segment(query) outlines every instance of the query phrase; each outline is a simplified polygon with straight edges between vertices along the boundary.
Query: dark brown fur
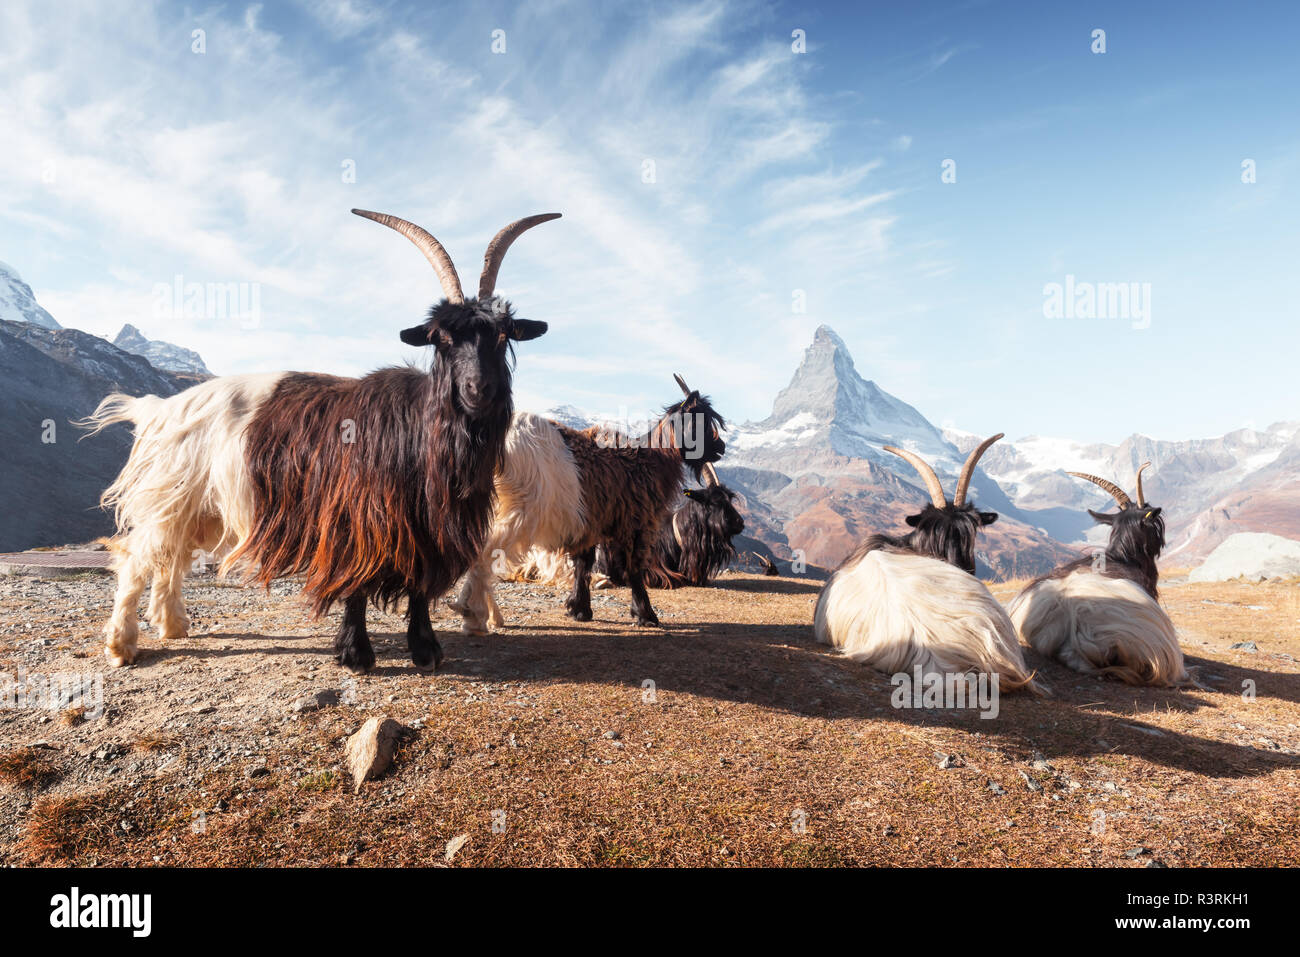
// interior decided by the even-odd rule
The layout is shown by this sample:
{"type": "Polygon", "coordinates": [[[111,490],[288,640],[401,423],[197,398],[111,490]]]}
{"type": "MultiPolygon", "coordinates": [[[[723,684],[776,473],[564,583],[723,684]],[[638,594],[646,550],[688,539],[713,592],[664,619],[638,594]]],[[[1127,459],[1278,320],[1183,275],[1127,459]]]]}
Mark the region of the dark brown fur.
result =
{"type": "Polygon", "coordinates": [[[589,581],[597,546],[603,544],[619,567],[625,568],[632,591],[633,615],[641,625],[659,623],[650,604],[643,579],[662,528],[681,489],[687,467],[698,477],[704,463],[718,460],[726,446],[717,436],[716,425],[721,423],[706,399],[694,392],[682,402],[670,407],[648,435],[635,442],[598,427],[579,431],[557,425],[561,435],[573,455],[583,489],[586,520],[582,537],[565,548],[574,562],[574,587],[567,604],[569,615],[580,620],[591,620],[589,581]],[[688,460],[683,450],[682,417],[700,415],[707,424],[702,456],[688,460]]]}
{"type": "Polygon", "coordinates": [[[356,380],[308,373],[286,376],[249,425],[246,454],[254,487],[256,526],[235,557],[257,563],[256,580],[263,584],[287,575],[305,574],[304,589],[318,615],[337,602],[360,594],[388,607],[409,590],[436,599],[466,570],[480,551],[490,526],[494,468],[503,446],[510,409],[508,401],[495,416],[475,422],[457,414],[448,376],[429,376],[413,369],[392,368],[356,380]],[[345,425],[350,419],[355,441],[345,443],[345,425]]]}

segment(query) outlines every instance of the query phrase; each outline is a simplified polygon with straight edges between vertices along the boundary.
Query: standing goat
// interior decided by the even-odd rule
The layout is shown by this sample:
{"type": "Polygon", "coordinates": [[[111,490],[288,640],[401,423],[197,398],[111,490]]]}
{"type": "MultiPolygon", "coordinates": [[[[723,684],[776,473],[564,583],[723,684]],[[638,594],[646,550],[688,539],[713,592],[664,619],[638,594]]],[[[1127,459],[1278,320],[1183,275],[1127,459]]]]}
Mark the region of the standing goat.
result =
{"type": "Polygon", "coordinates": [[[965,499],[975,467],[982,454],[1003,435],[999,434],[983,441],[967,458],[960,473],[952,503],[948,503],[936,473],[920,456],[891,446],[884,449],[909,461],[923,479],[932,501],[919,514],[906,517],[913,531],[902,537],[873,534],[835,572],[819,594],[814,625],[817,640],[840,649],[845,655],[891,675],[920,667],[925,674],[961,674],[973,671],[996,674],[1003,691],[1028,686],[1035,690],[1012,625],[1004,609],[975,576],[974,542],[980,528],[996,521],[996,513],[978,511],[965,499]]]}
{"type": "Polygon", "coordinates": [[[115,508],[118,531],[112,547],[118,582],[114,608],[106,629],[108,658],[117,667],[137,658],[137,604],[150,573],[154,579],[148,616],[164,640],[186,637],[189,625],[181,595],[182,578],[193,555],[229,552],[220,568],[249,567],[260,584],[299,572],[316,615],[340,601],[346,610],[334,646],[341,664],[357,673],[375,664],[365,622],[367,601],[390,607],[402,594],[409,598],[408,646],[418,669],[436,668],[443,656],[428,616],[428,601],[438,598],[477,557],[492,520],[493,476],[512,413],[511,342],[533,339],[547,331],[546,323],[514,318],[509,303],[493,295],[497,273],[507,249],[523,231],[560,215],[548,214],[522,219],[502,229],[488,246],[477,297],[466,300],[450,257],[432,234],[390,215],[352,210],[408,237],[432,264],[445,297],[432,307],[425,322],[400,333],[404,342],[437,350],[428,375],[412,368],[384,368],[359,379],[295,372],[232,376],[210,380],[167,399],[110,395],[85,424],[96,431],[116,422],[133,422],[137,436],[127,463],[102,500],[115,508]]]}
{"type": "MultiPolygon", "coordinates": [[[[661,530],[645,579],[648,588],[671,589],[688,585],[705,586],[726,568],[737,555],[731,540],[744,531],[745,523],[734,503],[735,493],[720,481],[711,463],[704,468],[705,488],[686,488],[684,495],[661,530]]],[[[595,572],[606,576],[611,584],[621,586],[627,584],[625,570],[610,560],[609,550],[602,546],[597,553],[595,572]]]]}
{"type": "Polygon", "coordinates": [[[505,622],[493,595],[494,572],[518,564],[532,546],[565,553],[573,560],[573,588],[565,606],[570,617],[580,621],[592,620],[590,580],[597,545],[604,545],[626,571],[632,594],[632,614],[639,626],[659,624],[648,597],[644,578],[654,547],[686,469],[699,481],[706,466],[722,457],[726,447],[717,430],[726,425],[707,399],[675,376],[685,398],[669,407],[646,435],[636,439],[599,427],[577,431],[532,414],[520,413],[513,420],[496,480],[498,500],[493,529],[480,559],[471,569],[453,608],[462,614],[466,634],[483,634],[505,622]]]}
{"type": "Polygon", "coordinates": [[[1094,483],[1112,495],[1121,509],[1115,514],[1088,511],[1095,520],[1112,528],[1106,549],[1094,558],[1085,557],[1060,567],[1026,587],[1009,606],[1010,615],[1022,638],[1041,653],[1058,659],[1078,672],[1110,674],[1130,684],[1170,686],[1190,683],[1173,623],[1158,603],[1158,574],[1156,559],[1165,544],[1165,528],[1160,509],[1145,502],[1141,475],[1150,462],[1137,469],[1135,504],[1118,485],[1087,473],[1068,473],[1094,483]]]}

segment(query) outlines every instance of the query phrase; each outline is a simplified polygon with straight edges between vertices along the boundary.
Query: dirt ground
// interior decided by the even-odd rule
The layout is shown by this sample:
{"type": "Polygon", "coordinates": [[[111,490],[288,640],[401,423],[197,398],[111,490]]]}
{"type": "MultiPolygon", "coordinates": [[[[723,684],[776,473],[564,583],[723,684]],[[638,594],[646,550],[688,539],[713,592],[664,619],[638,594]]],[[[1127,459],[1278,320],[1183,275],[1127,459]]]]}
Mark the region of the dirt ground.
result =
{"type": "Polygon", "coordinates": [[[355,679],[332,662],[333,619],[308,619],[289,581],[269,593],[199,578],[186,587],[194,637],[162,646],[150,630],[141,631],[142,660],[133,669],[105,670],[99,631],[111,603],[112,581],[102,576],[0,579],[0,675],[102,675],[104,713],[88,717],[68,708],[0,707],[0,864],[423,865],[446,863],[466,865],[1300,865],[1300,585],[1287,583],[1163,586],[1163,595],[1203,689],[1151,690],[1085,677],[1026,652],[1053,696],[1003,695],[996,719],[964,711],[894,709],[888,679],[817,646],[809,627],[817,582],[728,574],[714,588],[652,593],[665,628],[637,630],[627,618],[627,590],[596,593],[596,621],[579,625],[564,617],[558,592],[508,583],[497,592],[511,623],[505,634],[464,638],[449,610],[434,615],[448,657],[438,675],[420,675],[409,665],[400,615],[370,615],[378,667],[355,679]],[[367,718],[383,715],[408,727],[392,770],[355,793],[342,766],[343,743],[367,718]]]}

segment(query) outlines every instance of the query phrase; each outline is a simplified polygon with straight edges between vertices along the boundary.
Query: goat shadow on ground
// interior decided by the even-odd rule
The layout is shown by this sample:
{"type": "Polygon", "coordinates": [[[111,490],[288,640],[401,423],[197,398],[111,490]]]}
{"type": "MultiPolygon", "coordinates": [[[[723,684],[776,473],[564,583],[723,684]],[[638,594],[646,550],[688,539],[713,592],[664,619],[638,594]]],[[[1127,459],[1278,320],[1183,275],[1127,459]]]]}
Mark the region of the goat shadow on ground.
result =
{"type": "MultiPolygon", "coordinates": [[[[652,679],[661,693],[681,692],[821,718],[891,718],[919,727],[962,729],[1000,739],[1005,749],[1029,761],[1034,755],[1087,757],[1121,752],[1161,765],[1214,777],[1251,777],[1300,766],[1300,757],[1179,733],[1144,722],[1139,715],[1166,709],[1190,711],[1217,706],[1196,691],[1135,687],[1080,674],[1026,650],[1027,660],[1054,692],[1044,699],[1023,693],[1001,695],[999,718],[982,720],[975,711],[894,709],[890,701],[893,688],[886,676],[833,653],[813,640],[810,626],[669,621],[666,629],[630,629],[620,620],[599,620],[583,625],[543,625],[516,627],[485,637],[444,634],[442,641],[448,656],[441,672],[490,681],[574,681],[625,685],[639,697],[643,679],[652,679]],[[1058,729],[1066,723],[1076,726],[1067,732],[1058,729]]],[[[1289,701],[1298,677],[1262,672],[1258,694],[1268,696],[1280,687],[1289,701]]],[[[375,640],[377,654],[405,655],[405,635],[392,635],[384,648],[375,640]]],[[[1209,661],[1220,673],[1233,670],[1209,661]]]]}
{"type": "MultiPolygon", "coordinates": [[[[820,592],[825,582],[814,580],[803,580],[791,578],[745,578],[729,579],[724,577],[713,580],[708,587],[718,590],[752,593],[774,594],[816,594],[820,592]]],[[[652,602],[655,592],[651,591],[652,602]]]]}
{"type": "MultiPolygon", "coordinates": [[[[1017,758],[1125,754],[1165,766],[1217,778],[1251,777],[1300,766],[1300,757],[1170,731],[1142,721],[1138,715],[1165,709],[1188,711],[1217,706],[1197,691],[1136,687],[1083,675],[1025,649],[1027,662],[1054,693],[1044,699],[1021,693],[1001,695],[999,717],[983,720],[974,710],[896,709],[891,704],[892,687],[887,676],[831,652],[812,638],[811,626],[693,622],[670,619],[667,628],[632,629],[622,616],[580,624],[517,625],[489,636],[464,636],[435,621],[447,657],[437,675],[420,675],[409,661],[404,633],[371,632],[378,665],[366,677],[410,676],[411,680],[434,681],[445,675],[485,681],[574,681],[625,686],[639,699],[643,679],[652,679],[661,694],[677,692],[773,709],[808,717],[900,720],[919,729],[952,729],[985,734],[1017,758]]],[[[176,657],[217,658],[248,654],[319,654],[333,662],[332,635],[311,634],[265,636],[251,633],[195,635],[198,646],[157,645],[140,649],[145,667],[176,657]],[[208,642],[237,641],[245,647],[204,647],[208,642]]],[[[1188,659],[1236,687],[1245,677],[1255,681],[1258,695],[1294,701],[1300,692],[1300,676],[1241,668],[1213,660],[1188,659]]]]}

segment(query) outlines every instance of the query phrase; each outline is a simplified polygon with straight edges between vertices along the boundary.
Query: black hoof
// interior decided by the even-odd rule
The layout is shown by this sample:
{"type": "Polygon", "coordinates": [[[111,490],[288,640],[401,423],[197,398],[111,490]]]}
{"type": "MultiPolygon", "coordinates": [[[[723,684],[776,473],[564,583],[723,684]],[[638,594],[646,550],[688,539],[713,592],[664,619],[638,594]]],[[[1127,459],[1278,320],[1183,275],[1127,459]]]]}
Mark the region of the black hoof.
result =
{"type": "Polygon", "coordinates": [[[644,627],[662,627],[658,617],[652,613],[650,616],[634,616],[636,625],[644,627]]]}
{"type": "Polygon", "coordinates": [[[372,650],[364,653],[359,652],[355,649],[349,649],[335,658],[339,664],[353,674],[358,675],[364,675],[375,666],[375,658],[372,650]]]}
{"type": "Polygon", "coordinates": [[[439,670],[444,659],[444,654],[440,646],[435,643],[434,647],[426,653],[422,648],[420,653],[412,655],[412,662],[415,668],[422,673],[433,673],[439,670]]]}
{"type": "Polygon", "coordinates": [[[593,614],[591,608],[569,607],[567,611],[568,616],[577,621],[588,622],[593,619],[593,614]]]}

